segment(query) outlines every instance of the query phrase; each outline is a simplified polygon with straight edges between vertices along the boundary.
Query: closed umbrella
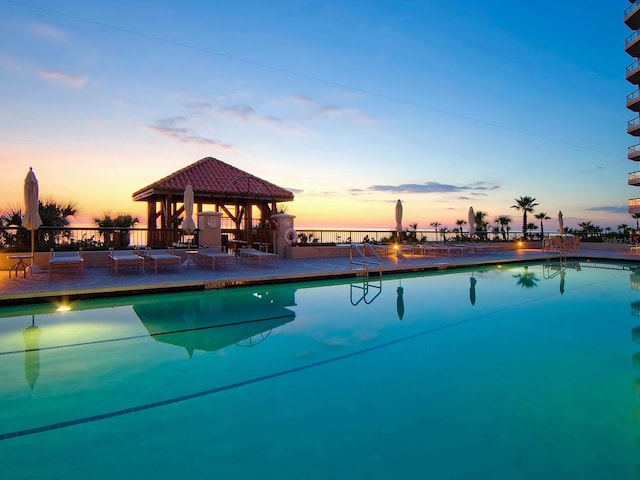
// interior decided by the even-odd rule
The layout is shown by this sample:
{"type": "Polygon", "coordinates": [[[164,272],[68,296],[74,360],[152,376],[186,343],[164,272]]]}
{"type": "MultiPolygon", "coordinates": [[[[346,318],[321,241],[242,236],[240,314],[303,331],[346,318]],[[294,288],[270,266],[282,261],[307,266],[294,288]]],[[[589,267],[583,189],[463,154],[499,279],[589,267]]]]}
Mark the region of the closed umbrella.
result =
{"type": "Polygon", "coordinates": [[[559,227],[558,230],[561,235],[562,235],[564,234],[564,230],[563,215],[562,211],[559,211],[558,216],[558,223],[559,227]]]}
{"type": "Polygon", "coordinates": [[[182,228],[185,233],[190,234],[197,228],[193,219],[194,197],[194,193],[191,184],[187,184],[184,193],[183,201],[184,205],[184,211],[185,217],[183,221],[182,228]]]}
{"type": "Polygon", "coordinates": [[[472,238],[475,234],[475,213],[473,208],[472,205],[469,209],[468,215],[469,233],[469,237],[472,238]]]}
{"type": "Polygon", "coordinates": [[[34,232],[43,224],[39,214],[39,188],[37,179],[31,167],[24,181],[24,194],[25,210],[22,221],[22,226],[31,231],[31,271],[33,274],[34,264],[34,232]]]}
{"type": "Polygon", "coordinates": [[[403,208],[401,201],[401,200],[398,199],[396,204],[395,215],[396,225],[396,229],[399,242],[401,239],[402,226],[403,208]]]}

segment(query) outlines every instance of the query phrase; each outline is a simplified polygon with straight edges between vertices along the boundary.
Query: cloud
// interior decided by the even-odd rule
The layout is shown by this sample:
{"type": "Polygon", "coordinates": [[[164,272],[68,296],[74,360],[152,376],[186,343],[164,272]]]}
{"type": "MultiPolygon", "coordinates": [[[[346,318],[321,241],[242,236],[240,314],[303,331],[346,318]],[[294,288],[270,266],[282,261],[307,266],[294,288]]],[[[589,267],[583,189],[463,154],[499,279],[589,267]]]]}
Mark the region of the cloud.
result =
{"type": "Polygon", "coordinates": [[[299,134],[300,128],[288,123],[281,118],[274,116],[266,116],[258,114],[252,106],[244,104],[236,104],[218,107],[217,111],[225,117],[234,121],[239,121],[245,123],[254,123],[261,126],[265,126],[283,133],[290,134],[299,134]]]}
{"type": "Polygon", "coordinates": [[[603,212],[619,214],[624,214],[628,213],[628,206],[600,206],[598,207],[593,207],[587,208],[584,210],[598,212],[603,212]]]}
{"type": "Polygon", "coordinates": [[[26,70],[28,66],[27,62],[13,58],[4,54],[0,53],[0,68],[9,71],[16,73],[20,73],[26,70]]]}
{"type": "Polygon", "coordinates": [[[216,145],[223,148],[232,148],[232,145],[223,143],[213,139],[198,136],[193,134],[192,130],[180,125],[188,121],[187,117],[180,116],[157,120],[155,124],[149,125],[149,128],[159,133],[164,136],[182,143],[191,143],[205,145],[216,145]]]}
{"type": "Polygon", "coordinates": [[[487,185],[482,182],[477,182],[473,184],[460,186],[433,182],[427,182],[423,184],[411,184],[389,185],[375,185],[368,187],[368,191],[376,191],[400,193],[451,193],[469,191],[471,195],[480,195],[479,191],[488,191],[497,189],[500,187],[487,185]]]}
{"type": "Polygon", "coordinates": [[[337,117],[364,123],[371,123],[377,119],[370,115],[366,114],[359,110],[354,108],[346,108],[330,105],[322,104],[304,95],[293,95],[288,98],[289,102],[308,111],[312,114],[318,116],[336,119],[337,117]]]}
{"type": "Polygon", "coordinates": [[[40,23],[36,23],[29,25],[28,30],[36,36],[52,40],[62,41],[66,41],[68,37],[66,33],[62,31],[48,25],[40,23]]]}
{"type": "Polygon", "coordinates": [[[88,81],[88,77],[76,75],[58,71],[39,70],[37,73],[42,78],[53,83],[61,84],[65,86],[75,88],[81,88],[85,86],[88,81]]]}

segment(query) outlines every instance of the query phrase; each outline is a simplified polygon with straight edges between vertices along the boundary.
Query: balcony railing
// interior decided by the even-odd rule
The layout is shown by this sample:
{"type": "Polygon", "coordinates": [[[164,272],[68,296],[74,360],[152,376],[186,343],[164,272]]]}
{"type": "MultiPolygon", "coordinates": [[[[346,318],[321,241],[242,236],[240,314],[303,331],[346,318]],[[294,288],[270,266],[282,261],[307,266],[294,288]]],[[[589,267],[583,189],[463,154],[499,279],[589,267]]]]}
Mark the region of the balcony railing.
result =
{"type": "MultiPolygon", "coordinates": [[[[77,250],[81,248],[86,251],[97,250],[145,248],[186,248],[199,243],[197,233],[189,235],[178,229],[115,228],[41,227],[33,232],[35,251],[64,250],[77,250]]],[[[299,228],[297,231],[299,244],[318,245],[358,243],[392,243],[398,240],[396,230],[361,230],[313,229],[299,228]]],[[[458,241],[468,240],[468,231],[455,229],[442,231],[443,230],[406,230],[402,232],[402,241],[413,242],[458,241]]],[[[30,251],[31,246],[31,232],[23,227],[0,227],[0,252],[30,251]]],[[[222,228],[222,243],[228,240],[239,240],[264,243],[271,243],[273,239],[273,230],[252,228],[251,239],[245,238],[246,232],[222,228]]],[[[476,237],[488,241],[512,241],[521,237],[521,233],[515,230],[499,231],[490,226],[488,232],[477,232],[476,237]]],[[[531,230],[530,235],[536,236],[537,232],[531,230]]]]}
{"type": "Polygon", "coordinates": [[[635,160],[640,159],[640,146],[639,144],[635,144],[629,147],[628,148],[628,159],[633,160],[635,160]]]}
{"type": "Polygon", "coordinates": [[[628,174],[628,184],[631,185],[635,185],[640,184],[640,171],[636,171],[628,174]]]}
{"type": "Polygon", "coordinates": [[[625,9],[624,14],[625,19],[626,17],[640,6],[640,2],[637,2],[630,5],[630,6],[625,9]]]}

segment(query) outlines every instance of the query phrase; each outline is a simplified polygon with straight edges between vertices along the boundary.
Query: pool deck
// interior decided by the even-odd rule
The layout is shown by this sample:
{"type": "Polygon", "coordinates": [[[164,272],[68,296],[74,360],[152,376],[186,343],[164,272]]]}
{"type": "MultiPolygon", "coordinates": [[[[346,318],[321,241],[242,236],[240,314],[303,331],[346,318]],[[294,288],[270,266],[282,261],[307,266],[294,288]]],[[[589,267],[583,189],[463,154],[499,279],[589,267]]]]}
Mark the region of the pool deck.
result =
{"type": "MultiPolygon", "coordinates": [[[[278,283],[334,278],[344,278],[362,276],[363,272],[358,267],[350,268],[349,257],[314,259],[281,259],[277,262],[269,262],[262,265],[240,262],[213,269],[209,266],[183,265],[181,269],[168,265],[160,268],[156,275],[150,267],[144,274],[135,270],[123,269],[117,276],[106,267],[85,268],[83,276],[74,272],[56,275],[50,280],[47,271],[27,273],[26,278],[21,274],[10,278],[7,271],[0,272],[0,306],[48,302],[61,298],[70,299],[131,295],[171,291],[225,288],[244,285],[278,283]]],[[[399,258],[394,255],[382,259],[382,274],[402,273],[528,261],[559,260],[559,254],[544,252],[539,249],[519,249],[496,252],[432,257],[399,258]]],[[[640,256],[613,245],[609,248],[581,248],[567,254],[567,258],[576,258],[598,260],[640,261],[640,256]]],[[[377,275],[377,269],[371,268],[371,275],[377,275]]]]}

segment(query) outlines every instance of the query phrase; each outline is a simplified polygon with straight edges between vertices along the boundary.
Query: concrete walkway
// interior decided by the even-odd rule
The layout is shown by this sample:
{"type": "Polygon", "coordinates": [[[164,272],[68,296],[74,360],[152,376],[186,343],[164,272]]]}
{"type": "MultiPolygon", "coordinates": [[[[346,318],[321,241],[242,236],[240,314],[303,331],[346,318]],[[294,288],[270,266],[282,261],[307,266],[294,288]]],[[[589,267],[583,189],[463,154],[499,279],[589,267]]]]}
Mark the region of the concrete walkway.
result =
{"type": "MultiPolygon", "coordinates": [[[[156,275],[151,268],[145,273],[124,269],[116,276],[106,267],[85,268],[84,276],[72,273],[64,275],[58,273],[50,281],[47,271],[10,278],[7,271],[0,272],[0,306],[32,303],[49,302],[56,298],[84,298],[125,295],[194,289],[225,288],[234,286],[357,276],[363,273],[358,267],[350,268],[349,259],[343,257],[302,260],[281,259],[278,263],[260,265],[237,262],[233,265],[214,270],[210,267],[198,266],[183,266],[181,270],[173,266],[162,267],[156,275]]],[[[520,249],[489,253],[476,253],[458,256],[398,258],[394,255],[382,259],[382,274],[424,271],[476,266],[500,263],[558,259],[559,255],[555,253],[545,253],[538,249],[520,249]]],[[[599,249],[581,248],[569,254],[567,258],[580,258],[610,260],[640,261],[640,257],[613,246],[599,249]]]]}

